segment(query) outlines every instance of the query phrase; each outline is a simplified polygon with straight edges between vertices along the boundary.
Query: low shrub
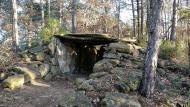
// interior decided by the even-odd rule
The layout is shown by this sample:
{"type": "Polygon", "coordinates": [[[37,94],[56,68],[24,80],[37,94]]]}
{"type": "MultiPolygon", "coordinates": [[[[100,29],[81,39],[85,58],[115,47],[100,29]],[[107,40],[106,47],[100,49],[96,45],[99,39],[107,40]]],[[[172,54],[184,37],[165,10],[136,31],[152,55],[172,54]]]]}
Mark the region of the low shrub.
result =
{"type": "Polygon", "coordinates": [[[167,59],[171,60],[171,59],[180,63],[184,63],[186,62],[188,58],[187,57],[187,46],[185,41],[183,40],[177,40],[176,42],[168,41],[163,41],[160,47],[159,57],[163,59],[167,59]]]}
{"type": "Polygon", "coordinates": [[[43,27],[41,31],[40,30],[39,34],[44,44],[45,43],[49,43],[52,38],[54,34],[64,34],[65,32],[65,31],[61,26],[59,22],[59,20],[51,18],[49,19],[48,20],[45,26],[46,27],[43,27]]]}

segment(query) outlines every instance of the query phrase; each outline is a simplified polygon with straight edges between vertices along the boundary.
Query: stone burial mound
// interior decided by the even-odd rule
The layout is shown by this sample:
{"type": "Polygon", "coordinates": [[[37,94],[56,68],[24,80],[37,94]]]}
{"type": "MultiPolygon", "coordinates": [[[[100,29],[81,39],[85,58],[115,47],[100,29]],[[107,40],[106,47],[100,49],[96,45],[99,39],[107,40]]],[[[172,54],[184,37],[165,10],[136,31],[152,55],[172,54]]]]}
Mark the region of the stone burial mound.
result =
{"type": "Polygon", "coordinates": [[[52,52],[52,53],[56,58],[59,65],[61,71],[64,73],[68,72],[73,73],[79,73],[88,74],[92,73],[92,70],[95,63],[96,62],[102,58],[104,51],[104,46],[110,43],[118,42],[118,40],[113,38],[106,34],[68,34],[64,35],[55,35],[54,34],[55,38],[51,44],[49,46],[52,52]]]}

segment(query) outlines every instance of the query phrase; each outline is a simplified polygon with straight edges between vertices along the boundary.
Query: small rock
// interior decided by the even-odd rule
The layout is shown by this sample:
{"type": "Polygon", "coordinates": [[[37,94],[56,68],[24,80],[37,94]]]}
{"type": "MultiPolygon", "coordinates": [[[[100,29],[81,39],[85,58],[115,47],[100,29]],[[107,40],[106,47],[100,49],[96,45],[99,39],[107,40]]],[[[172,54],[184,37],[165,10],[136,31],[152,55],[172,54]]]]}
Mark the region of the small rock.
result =
{"type": "Polygon", "coordinates": [[[15,76],[11,76],[4,80],[2,86],[5,88],[10,88],[12,90],[19,88],[22,88],[24,84],[24,75],[13,75],[15,76]]]}
{"type": "Polygon", "coordinates": [[[8,74],[5,72],[0,72],[0,81],[1,81],[7,78],[8,74]]]}

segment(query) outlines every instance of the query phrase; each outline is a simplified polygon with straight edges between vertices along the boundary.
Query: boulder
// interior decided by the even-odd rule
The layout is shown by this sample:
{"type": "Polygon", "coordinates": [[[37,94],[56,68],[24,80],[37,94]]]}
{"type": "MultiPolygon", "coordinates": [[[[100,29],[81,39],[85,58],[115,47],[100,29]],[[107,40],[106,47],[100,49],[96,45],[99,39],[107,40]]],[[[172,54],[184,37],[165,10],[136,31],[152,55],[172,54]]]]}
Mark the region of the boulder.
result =
{"type": "Polygon", "coordinates": [[[39,46],[32,48],[28,50],[28,52],[34,55],[41,52],[46,52],[47,51],[47,47],[45,46],[39,46]]]}
{"type": "Polygon", "coordinates": [[[19,88],[22,88],[24,84],[24,75],[13,75],[15,76],[11,76],[4,80],[2,86],[5,88],[10,88],[12,90],[19,88]]]}
{"type": "Polygon", "coordinates": [[[76,60],[77,56],[75,50],[72,48],[74,48],[71,44],[67,43],[62,43],[61,40],[57,39],[56,42],[55,56],[56,60],[58,63],[60,69],[62,73],[66,73],[70,72],[71,73],[75,72],[76,68],[77,70],[76,65],[76,60]]]}
{"type": "Polygon", "coordinates": [[[78,86],[78,88],[79,90],[92,91],[94,90],[94,86],[93,86],[96,82],[95,81],[90,79],[90,80],[83,81],[81,84],[81,85],[78,86]]]}
{"type": "Polygon", "coordinates": [[[26,67],[15,67],[14,70],[14,72],[16,72],[20,74],[23,74],[25,79],[24,83],[25,81],[25,83],[30,82],[32,81],[30,80],[33,80],[37,78],[37,76],[36,72],[35,72],[32,70],[26,67]]]}
{"type": "Polygon", "coordinates": [[[95,72],[97,73],[93,73],[89,75],[89,78],[93,79],[98,78],[99,78],[108,74],[108,72],[95,72]]]}
{"type": "Polygon", "coordinates": [[[43,63],[45,56],[46,55],[42,52],[38,52],[40,53],[36,53],[35,58],[36,61],[42,61],[43,63]]]}
{"type": "Polygon", "coordinates": [[[118,91],[122,93],[126,93],[130,92],[130,88],[124,83],[123,82],[119,82],[115,84],[114,85],[114,86],[118,91]]]}
{"type": "Polygon", "coordinates": [[[111,43],[108,48],[108,50],[110,50],[112,52],[116,52],[130,54],[134,56],[139,56],[139,50],[142,48],[133,44],[121,42],[118,43],[111,43]]]}
{"type": "Polygon", "coordinates": [[[141,105],[138,101],[137,98],[136,98],[132,96],[126,95],[128,94],[116,93],[106,93],[106,95],[104,99],[103,99],[101,103],[101,107],[141,107],[141,105]]]}
{"type": "Polygon", "coordinates": [[[51,65],[57,66],[55,65],[58,65],[58,63],[55,58],[52,58],[50,59],[51,65]]]}
{"type": "Polygon", "coordinates": [[[39,67],[39,71],[41,75],[41,77],[43,77],[47,75],[50,69],[50,68],[49,64],[43,64],[39,67]]]}
{"type": "Polygon", "coordinates": [[[86,96],[84,91],[80,91],[76,92],[74,91],[69,93],[68,93],[64,96],[59,105],[59,107],[93,107],[91,103],[91,102],[87,96],[86,96]]]}
{"type": "Polygon", "coordinates": [[[81,84],[85,81],[87,80],[84,78],[76,78],[74,82],[76,86],[82,85],[81,84]]]}
{"type": "Polygon", "coordinates": [[[137,70],[132,71],[134,70],[130,71],[126,77],[125,81],[126,85],[130,88],[130,91],[135,91],[139,88],[141,79],[142,77],[142,72],[140,69],[139,71],[137,70]]]}
{"type": "Polygon", "coordinates": [[[104,59],[99,61],[94,65],[93,70],[93,72],[110,72],[111,70],[112,69],[120,63],[121,62],[117,59],[104,59]]]}
{"type": "Polygon", "coordinates": [[[56,39],[54,37],[50,43],[49,42],[48,48],[51,52],[52,55],[56,54],[55,53],[56,45],[55,47],[56,43],[56,39]]]}
{"type": "Polygon", "coordinates": [[[111,43],[108,48],[112,51],[123,53],[131,54],[133,52],[134,48],[132,44],[122,43],[124,42],[120,42],[118,43],[111,43]]]}
{"type": "Polygon", "coordinates": [[[44,76],[46,77],[44,79],[47,81],[51,80],[52,78],[59,74],[59,67],[57,66],[51,66],[51,68],[48,74],[44,76]]]}

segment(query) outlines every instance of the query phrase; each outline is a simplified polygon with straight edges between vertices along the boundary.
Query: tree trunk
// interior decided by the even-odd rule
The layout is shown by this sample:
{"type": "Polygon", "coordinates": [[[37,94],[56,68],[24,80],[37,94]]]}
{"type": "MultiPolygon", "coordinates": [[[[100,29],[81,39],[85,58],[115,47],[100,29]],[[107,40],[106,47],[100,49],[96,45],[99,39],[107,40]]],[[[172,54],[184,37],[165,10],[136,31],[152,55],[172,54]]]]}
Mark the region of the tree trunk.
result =
{"type": "Polygon", "coordinates": [[[171,41],[175,41],[176,39],[176,22],[177,24],[176,19],[176,0],[173,0],[173,9],[172,22],[171,32],[170,39],[171,41]]]}
{"type": "Polygon", "coordinates": [[[50,19],[51,15],[51,4],[50,0],[48,0],[48,16],[50,19]]]}
{"type": "Polygon", "coordinates": [[[155,85],[156,71],[157,65],[158,53],[161,42],[161,31],[160,14],[163,0],[150,0],[150,16],[147,17],[150,17],[149,20],[150,23],[148,27],[149,31],[149,36],[151,36],[151,40],[149,40],[149,42],[146,55],[145,64],[145,70],[143,74],[142,81],[142,85],[140,89],[141,96],[142,95],[146,97],[151,97],[152,93],[153,95],[155,85]]]}
{"type": "Polygon", "coordinates": [[[61,26],[63,21],[63,19],[62,21],[63,17],[63,3],[64,5],[63,0],[60,0],[59,5],[59,15],[60,13],[59,22],[61,26]]]}
{"type": "Polygon", "coordinates": [[[189,4],[189,0],[186,0],[186,5],[188,8],[189,4]]]}
{"type": "Polygon", "coordinates": [[[29,16],[29,20],[28,24],[29,22],[28,27],[28,47],[31,47],[32,43],[31,44],[32,40],[31,42],[32,38],[33,34],[32,36],[33,28],[33,23],[32,19],[33,15],[33,0],[30,0],[30,5],[31,5],[29,9],[29,14],[30,18],[29,16]]]}
{"type": "Polygon", "coordinates": [[[13,38],[12,36],[13,42],[13,50],[16,52],[18,50],[19,44],[18,29],[17,20],[18,22],[17,15],[17,7],[16,0],[12,0],[13,16],[13,28],[12,26],[13,34],[13,38]]]}
{"type": "Polygon", "coordinates": [[[137,4],[137,34],[138,40],[139,42],[140,30],[140,11],[139,4],[139,0],[136,0],[137,4]]]}
{"type": "Polygon", "coordinates": [[[77,0],[72,0],[72,33],[76,33],[77,31],[77,16],[76,18],[77,14],[77,0]]]}
{"type": "Polygon", "coordinates": [[[121,11],[120,5],[120,1],[118,1],[117,12],[117,17],[118,29],[118,37],[121,38],[120,35],[120,9],[121,11]]]}
{"type": "Polygon", "coordinates": [[[131,0],[132,5],[132,9],[133,19],[133,37],[136,37],[136,22],[135,13],[134,4],[134,0],[131,0]]]}
{"type": "Polygon", "coordinates": [[[141,0],[141,33],[143,37],[144,23],[143,25],[144,19],[144,11],[143,4],[143,0],[141,0]]]}
{"type": "MultiPolygon", "coordinates": [[[[146,24],[147,29],[148,28],[150,21],[149,23],[150,10],[150,0],[146,0],[147,4],[147,17],[146,21],[147,19],[146,24]]],[[[149,29],[146,30],[148,31],[146,31],[148,36],[147,39],[147,41],[151,40],[151,38],[149,34],[147,33],[149,33],[149,29]]]]}
{"type": "Polygon", "coordinates": [[[40,0],[41,12],[42,23],[42,27],[46,26],[45,25],[44,13],[44,9],[43,2],[44,4],[43,0],[40,0]]]}

